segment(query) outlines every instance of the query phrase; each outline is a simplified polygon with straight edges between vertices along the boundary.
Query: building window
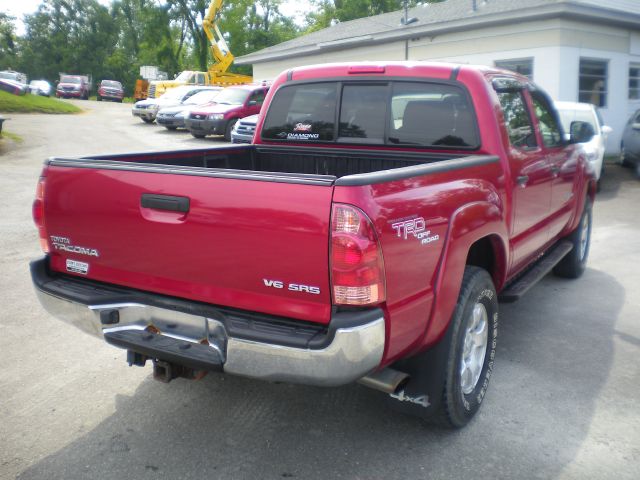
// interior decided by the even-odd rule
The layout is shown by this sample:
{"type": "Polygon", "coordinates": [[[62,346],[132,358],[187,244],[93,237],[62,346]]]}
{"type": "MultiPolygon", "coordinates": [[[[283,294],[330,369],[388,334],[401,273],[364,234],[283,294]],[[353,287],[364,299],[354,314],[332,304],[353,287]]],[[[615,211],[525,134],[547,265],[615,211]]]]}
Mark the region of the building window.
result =
{"type": "Polygon", "coordinates": [[[605,60],[600,60],[580,58],[579,75],[579,101],[592,104],[599,107],[606,107],[607,103],[607,88],[608,62],[605,60]]]}
{"type": "Polygon", "coordinates": [[[525,76],[531,80],[533,80],[533,58],[524,58],[520,59],[498,60],[494,62],[496,67],[512,71],[520,74],[525,76]]]}
{"type": "Polygon", "coordinates": [[[629,83],[628,98],[632,100],[640,100],[640,64],[636,63],[631,63],[629,67],[629,83]]]}

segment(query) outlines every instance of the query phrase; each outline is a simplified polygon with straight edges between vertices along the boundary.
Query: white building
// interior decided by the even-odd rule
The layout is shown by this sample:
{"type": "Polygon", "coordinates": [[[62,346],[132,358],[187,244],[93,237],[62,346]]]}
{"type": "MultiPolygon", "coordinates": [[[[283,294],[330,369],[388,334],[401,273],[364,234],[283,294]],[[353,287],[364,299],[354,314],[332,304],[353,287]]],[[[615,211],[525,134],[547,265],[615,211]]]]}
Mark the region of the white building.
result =
{"type": "Polygon", "coordinates": [[[512,69],[529,76],[556,100],[592,102],[597,105],[606,123],[615,129],[609,140],[608,153],[618,153],[622,130],[629,116],[640,107],[640,0],[446,0],[409,9],[409,22],[403,23],[404,12],[399,11],[342,23],[236,59],[237,64],[252,64],[255,79],[271,79],[284,70],[299,66],[327,62],[393,60],[424,60],[491,65],[512,69]]]}

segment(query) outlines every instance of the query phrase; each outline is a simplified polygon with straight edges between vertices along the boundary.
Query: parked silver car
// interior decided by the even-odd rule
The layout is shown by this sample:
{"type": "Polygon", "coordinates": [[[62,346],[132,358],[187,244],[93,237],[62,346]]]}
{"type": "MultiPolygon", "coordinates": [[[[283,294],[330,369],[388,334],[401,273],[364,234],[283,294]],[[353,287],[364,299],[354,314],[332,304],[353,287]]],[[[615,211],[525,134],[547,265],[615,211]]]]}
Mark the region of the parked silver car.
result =
{"type": "Polygon", "coordinates": [[[637,110],[629,119],[625,126],[622,136],[620,152],[620,160],[623,166],[634,168],[637,175],[640,179],[640,110],[637,110]]]}
{"type": "Polygon", "coordinates": [[[156,119],[157,124],[161,125],[170,130],[175,130],[178,128],[185,128],[184,119],[186,115],[188,115],[191,108],[199,106],[208,106],[215,102],[215,98],[223,88],[221,87],[211,87],[207,89],[197,92],[179,105],[168,107],[161,107],[157,114],[156,119]]]}
{"type": "Polygon", "coordinates": [[[139,101],[134,104],[132,108],[132,115],[139,117],[146,123],[152,123],[155,121],[158,111],[162,108],[166,107],[177,106],[181,104],[193,95],[203,90],[215,89],[219,87],[203,86],[181,86],[170,89],[158,98],[151,98],[139,101]]]}
{"type": "Polygon", "coordinates": [[[255,131],[259,115],[257,114],[239,120],[235,125],[231,133],[231,142],[236,144],[241,143],[246,143],[251,144],[255,131]]]}
{"type": "Polygon", "coordinates": [[[49,82],[45,80],[32,80],[29,84],[29,92],[34,95],[39,95],[49,97],[51,93],[52,88],[49,82]]]}

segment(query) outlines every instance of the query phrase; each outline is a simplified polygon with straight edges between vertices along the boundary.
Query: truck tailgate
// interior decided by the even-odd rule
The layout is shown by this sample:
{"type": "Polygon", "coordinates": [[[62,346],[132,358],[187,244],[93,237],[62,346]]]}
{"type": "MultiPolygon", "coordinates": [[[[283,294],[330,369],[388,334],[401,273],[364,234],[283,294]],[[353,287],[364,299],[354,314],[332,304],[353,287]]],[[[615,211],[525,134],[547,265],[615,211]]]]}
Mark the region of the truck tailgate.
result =
{"type": "Polygon", "coordinates": [[[330,319],[331,304],[329,282],[329,225],[333,187],[331,181],[323,184],[285,183],[247,179],[127,170],[57,166],[53,164],[47,169],[45,196],[45,223],[51,251],[51,268],[56,271],[148,291],[264,313],[325,323],[330,319]]]}

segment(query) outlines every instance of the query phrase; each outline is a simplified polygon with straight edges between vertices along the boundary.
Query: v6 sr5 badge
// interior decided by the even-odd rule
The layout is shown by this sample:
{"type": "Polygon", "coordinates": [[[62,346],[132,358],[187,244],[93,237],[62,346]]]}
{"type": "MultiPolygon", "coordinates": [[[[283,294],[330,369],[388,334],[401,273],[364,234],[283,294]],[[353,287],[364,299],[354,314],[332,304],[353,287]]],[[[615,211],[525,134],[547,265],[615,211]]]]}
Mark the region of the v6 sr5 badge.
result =
{"type": "Polygon", "coordinates": [[[422,217],[416,217],[411,219],[393,222],[391,225],[395,232],[397,237],[406,240],[412,238],[417,239],[423,246],[439,240],[439,234],[432,234],[431,231],[426,229],[426,220],[422,217]]]}

